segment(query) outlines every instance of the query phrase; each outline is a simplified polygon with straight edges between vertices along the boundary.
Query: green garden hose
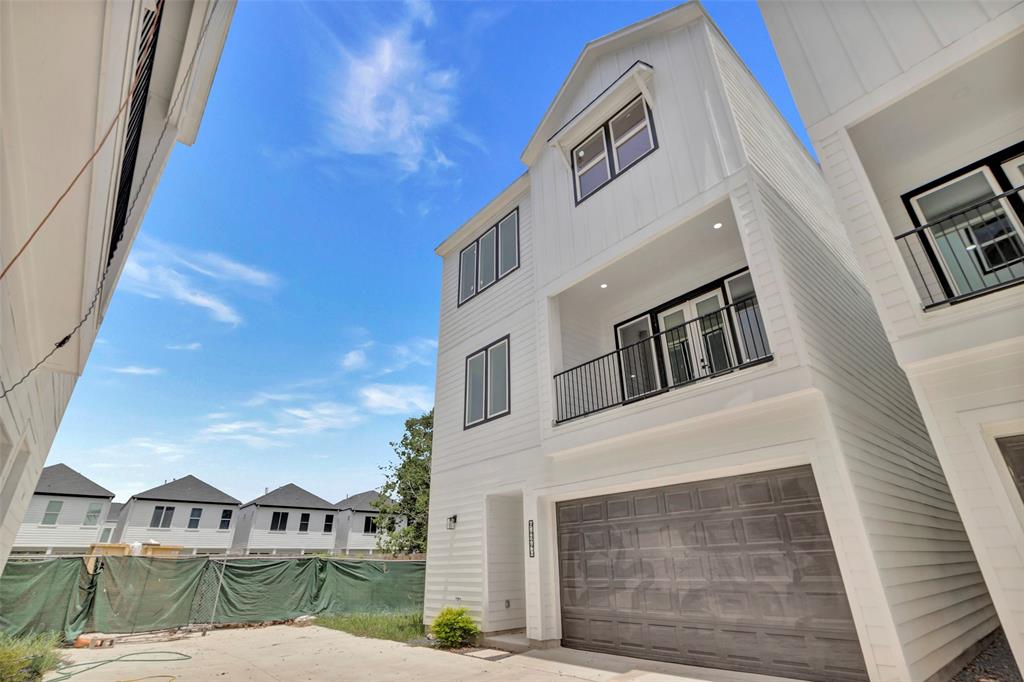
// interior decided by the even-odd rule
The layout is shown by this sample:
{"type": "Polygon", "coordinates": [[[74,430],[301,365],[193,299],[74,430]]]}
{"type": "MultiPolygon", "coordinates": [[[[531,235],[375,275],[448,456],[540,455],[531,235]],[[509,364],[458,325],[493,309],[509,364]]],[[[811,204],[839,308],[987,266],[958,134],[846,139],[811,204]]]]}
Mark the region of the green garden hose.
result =
{"type": "MultiPolygon", "coordinates": [[[[98,668],[104,665],[121,662],[174,662],[191,660],[191,656],[179,652],[167,651],[146,651],[126,654],[115,658],[59,666],[55,671],[57,676],[49,682],[64,682],[75,676],[98,668]]],[[[167,678],[175,679],[170,675],[156,675],[145,678],[136,679],[167,678]]]]}

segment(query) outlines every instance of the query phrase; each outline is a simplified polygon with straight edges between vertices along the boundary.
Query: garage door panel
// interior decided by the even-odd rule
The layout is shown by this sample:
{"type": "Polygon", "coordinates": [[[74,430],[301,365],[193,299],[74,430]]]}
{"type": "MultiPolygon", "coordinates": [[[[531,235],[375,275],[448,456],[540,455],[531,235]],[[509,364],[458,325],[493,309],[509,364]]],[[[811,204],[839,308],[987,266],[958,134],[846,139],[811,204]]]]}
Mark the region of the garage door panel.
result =
{"type": "Polygon", "coordinates": [[[867,680],[862,654],[822,507],[809,466],[560,503],[558,509],[564,644],[575,647],[683,663],[817,680],[867,680]]]}

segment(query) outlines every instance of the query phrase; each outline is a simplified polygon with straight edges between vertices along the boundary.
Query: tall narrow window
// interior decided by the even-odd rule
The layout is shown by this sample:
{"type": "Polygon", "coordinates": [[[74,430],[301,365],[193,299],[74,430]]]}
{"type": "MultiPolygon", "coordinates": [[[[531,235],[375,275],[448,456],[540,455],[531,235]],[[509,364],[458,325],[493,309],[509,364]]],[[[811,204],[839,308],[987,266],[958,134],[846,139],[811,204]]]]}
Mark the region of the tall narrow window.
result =
{"type": "Polygon", "coordinates": [[[219,530],[229,530],[232,518],[232,510],[222,510],[221,519],[220,517],[219,526],[219,530]]]}
{"type": "Polygon", "coordinates": [[[98,524],[100,515],[102,511],[102,503],[90,503],[87,510],[83,523],[84,526],[97,526],[98,524]]]}
{"type": "Polygon", "coordinates": [[[48,503],[42,519],[42,525],[56,525],[63,506],[63,501],[57,500],[50,500],[48,503]]]}
{"type": "Polygon", "coordinates": [[[100,543],[107,543],[110,539],[111,534],[113,529],[108,527],[102,530],[100,538],[100,543]]]}
{"type": "Polygon", "coordinates": [[[506,337],[467,357],[466,365],[465,412],[465,428],[505,415],[509,412],[509,338],[506,337]]]}
{"type": "Polygon", "coordinates": [[[334,514],[326,514],[324,519],[323,532],[328,533],[333,531],[334,514]]]}
{"type": "Polygon", "coordinates": [[[637,161],[653,149],[654,141],[648,121],[648,111],[643,98],[637,98],[615,117],[611,120],[609,125],[613,144],[616,170],[620,172],[637,161]]]}
{"type": "Polygon", "coordinates": [[[498,275],[501,278],[519,266],[518,240],[518,208],[498,223],[499,256],[498,275]]]}
{"type": "Polygon", "coordinates": [[[376,517],[368,516],[364,518],[364,534],[377,534],[377,528],[376,517]]]}
{"type": "Polygon", "coordinates": [[[608,162],[604,128],[600,128],[572,152],[576,178],[577,196],[581,200],[603,185],[611,178],[610,166],[608,162]]]}
{"type": "Polygon", "coordinates": [[[478,291],[481,291],[495,282],[497,278],[497,227],[492,227],[478,240],[479,278],[479,282],[478,291]]]}
{"type": "Polygon", "coordinates": [[[187,527],[190,529],[198,529],[200,524],[201,519],[203,510],[202,508],[191,508],[190,515],[187,527]]]}
{"type": "Polygon", "coordinates": [[[464,302],[476,294],[476,264],[477,244],[475,242],[461,252],[460,259],[459,303],[464,302]]]}
{"type": "Polygon", "coordinates": [[[308,532],[310,517],[310,513],[301,513],[300,515],[299,532],[308,532]]]}
{"type": "Polygon", "coordinates": [[[272,515],[270,530],[273,531],[287,531],[288,512],[278,512],[274,511],[272,515]]]}

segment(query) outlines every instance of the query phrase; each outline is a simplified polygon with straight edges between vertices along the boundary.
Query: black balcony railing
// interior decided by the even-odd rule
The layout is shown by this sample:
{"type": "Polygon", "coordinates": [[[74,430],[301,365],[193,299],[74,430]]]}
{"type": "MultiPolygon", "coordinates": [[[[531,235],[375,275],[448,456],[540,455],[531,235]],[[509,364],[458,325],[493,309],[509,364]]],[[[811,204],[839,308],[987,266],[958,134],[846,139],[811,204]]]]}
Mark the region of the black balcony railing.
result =
{"type": "Polygon", "coordinates": [[[896,236],[897,242],[918,288],[926,309],[945,303],[954,303],[1024,281],[1024,242],[1021,235],[1021,222],[1024,218],[1024,204],[1021,199],[1022,186],[959,210],[942,219],[916,228],[896,236]]]}
{"type": "Polygon", "coordinates": [[[771,353],[756,297],[751,297],[686,322],[557,374],[553,377],[556,408],[556,422],[564,422],[622,404],[638,400],[770,359],[771,353]]]}

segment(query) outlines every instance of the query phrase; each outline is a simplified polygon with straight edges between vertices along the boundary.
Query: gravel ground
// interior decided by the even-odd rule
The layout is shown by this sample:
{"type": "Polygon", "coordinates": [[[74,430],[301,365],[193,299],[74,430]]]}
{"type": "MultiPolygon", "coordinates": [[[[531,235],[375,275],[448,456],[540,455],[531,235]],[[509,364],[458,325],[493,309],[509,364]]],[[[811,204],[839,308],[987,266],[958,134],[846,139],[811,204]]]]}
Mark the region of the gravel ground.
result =
{"type": "Polygon", "coordinates": [[[950,682],[1024,682],[1015,662],[1004,633],[1000,630],[992,643],[957,674],[950,682]]]}

